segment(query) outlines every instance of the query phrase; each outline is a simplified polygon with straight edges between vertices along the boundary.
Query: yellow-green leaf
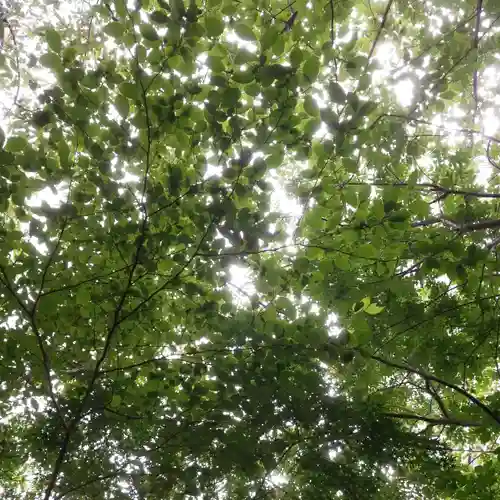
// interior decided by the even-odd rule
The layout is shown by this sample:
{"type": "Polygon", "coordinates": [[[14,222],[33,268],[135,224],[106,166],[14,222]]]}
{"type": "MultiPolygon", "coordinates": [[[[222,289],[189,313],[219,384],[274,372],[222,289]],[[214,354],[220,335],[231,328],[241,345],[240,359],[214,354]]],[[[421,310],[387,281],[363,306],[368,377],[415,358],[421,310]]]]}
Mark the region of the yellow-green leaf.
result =
{"type": "Polygon", "coordinates": [[[372,303],[366,307],[365,308],[364,310],[367,314],[372,315],[377,315],[381,313],[384,309],[384,307],[383,306],[379,306],[373,303],[372,303]]]}

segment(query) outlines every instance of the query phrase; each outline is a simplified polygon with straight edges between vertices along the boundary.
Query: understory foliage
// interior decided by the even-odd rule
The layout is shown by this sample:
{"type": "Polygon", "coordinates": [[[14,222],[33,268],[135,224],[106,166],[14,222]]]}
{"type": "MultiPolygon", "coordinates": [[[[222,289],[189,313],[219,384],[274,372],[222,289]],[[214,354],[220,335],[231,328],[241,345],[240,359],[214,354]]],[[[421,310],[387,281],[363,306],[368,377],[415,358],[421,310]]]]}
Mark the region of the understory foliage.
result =
{"type": "Polygon", "coordinates": [[[0,496],[15,499],[383,499],[500,499],[499,459],[500,227],[499,203],[500,137],[495,132],[494,107],[499,105],[500,5],[497,0],[384,1],[344,0],[111,0],[94,3],[33,1],[4,7],[0,81],[5,96],[0,136],[0,496]]]}

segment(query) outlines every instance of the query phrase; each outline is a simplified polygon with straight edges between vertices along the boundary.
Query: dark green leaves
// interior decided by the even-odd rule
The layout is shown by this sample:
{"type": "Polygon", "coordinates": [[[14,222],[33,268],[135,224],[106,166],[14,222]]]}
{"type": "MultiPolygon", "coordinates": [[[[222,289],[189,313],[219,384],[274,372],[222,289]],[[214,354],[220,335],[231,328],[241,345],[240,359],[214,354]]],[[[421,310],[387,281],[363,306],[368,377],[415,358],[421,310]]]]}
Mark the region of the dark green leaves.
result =
{"type": "Polygon", "coordinates": [[[296,67],[300,66],[304,56],[302,51],[299,47],[294,47],[291,52],[290,55],[290,62],[292,66],[296,67]]]}
{"type": "Polygon", "coordinates": [[[349,74],[354,77],[360,76],[366,65],[367,59],[363,56],[357,56],[348,60],[346,64],[346,69],[349,74]]]}
{"type": "Polygon", "coordinates": [[[312,96],[309,95],[305,97],[304,102],[304,109],[306,113],[312,116],[319,116],[319,108],[316,102],[312,96]]]}
{"type": "Polygon", "coordinates": [[[346,102],[346,94],[343,89],[341,85],[334,81],[331,81],[328,85],[327,90],[328,88],[328,94],[330,98],[334,103],[343,104],[346,102]]]}
{"type": "Polygon", "coordinates": [[[141,24],[140,27],[140,31],[143,37],[147,40],[151,42],[155,42],[159,40],[159,36],[154,27],[150,24],[141,24]]]}
{"type": "Polygon", "coordinates": [[[151,21],[152,21],[158,24],[166,24],[169,22],[169,18],[167,14],[163,11],[158,10],[151,13],[150,16],[151,21]]]}
{"type": "MultiPolygon", "coordinates": [[[[16,16],[27,14],[16,42],[6,35],[0,56],[0,82],[17,103],[7,103],[0,140],[0,368],[3,448],[10,453],[0,466],[3,497],[19,498],[26,463],[30,464],[29,496],[44,498],[217,498],[407,498],[492,499],[498,490],[497,454],[474,452],[472,467],[458,448],[494,451],[497,440],[498,280],[498,188],[495,174],[500,152],[493,132],[484,140],[484,113],[498,98],[493,78],[479,78],[480,107],[473,121],[474,75],[495,74],[495,35],[489,28],[481,31],[478,49],[470,50],[474,27],[462,25],[460,5],[413,2],[409,8],[393,5],[382,27],[379,17],[385,6],[345,3],[266,2],[221,0],[113,0],[99,3],[81,18],[80,9],[71,9],[71,22],[62,29],[49,1],[43,18],[26,6],[9,13],[9,23],[18,27],[16,16]],[[406,81],[414,83],[411,108],[402,111],[401,96],[406,81]],[[492,178],[478,177],[478,157],[485,157],[492,178]],[[440,24],[440,36],[428,32],[429,18],[440,24]],[[283,477],[279,489],[266,479],[283,477]]],[[[485,2],[483,25],[491,17],[485,2]]]]}
{"type": "Polygon", "coordinates": [[[128,98],[133,99],[137,99],[141,97],[140,90],[137,84],[133,82],[123,82],[119,87],[119,89],[122,95],[128,98]]]}
{"type": "Polygon", "coordinates": [[[209,37],[216,37],[220,36],[223,32],[225,28],[224,22],[218,17],[212,15],[208,15],[205,19],[205,24],[206,32],[209,37]]]}
{"type": "Polygon", "coordinates": [[[114,21],[114,22],[109,23],[104,27],[103,31],[108,35],[114,38],[120,38],[125,32],[125,27],[122,23],[114,21]]]}
{"type": "Polygon", "coordinates": [[[312,55],[307,58],[304,63],[302,69],[303,73],[307,80],[311,83],[315,81],[319,74],[320,68],[320,64],[319,60],[316,56],[312,55]]]}
{"type": "Polygon", "coordinates": [[[252,82],[255,78],[255,76],[252,70],[247,70],[245,71],[235,71],[233,75],[232,76],[233,80],[238,83],[244,84],[252,82]]]}
{"type": "Polygon", "coordinates": [[[5,145],[5,150],[12,153],[19,152],[23,151],[28,145],[28,142],[26,138],[21,136],[13,136],[15,137],[10,137],[7,141],[5,145]]]}
{"type": "Polygon", "coordinates": [[[281,34],[279,30],[276,26],[271,26],[265,31],[260,40],[261,47],[263,51],[264,51],[272,47],[277,41],[281,34]]]}
{"type": "Polygon", "coordinates": [[[130,108],[128,99],[123,95],[118,95],[114,103],[120,115],[124,118],[128,116],[130,108]]]}

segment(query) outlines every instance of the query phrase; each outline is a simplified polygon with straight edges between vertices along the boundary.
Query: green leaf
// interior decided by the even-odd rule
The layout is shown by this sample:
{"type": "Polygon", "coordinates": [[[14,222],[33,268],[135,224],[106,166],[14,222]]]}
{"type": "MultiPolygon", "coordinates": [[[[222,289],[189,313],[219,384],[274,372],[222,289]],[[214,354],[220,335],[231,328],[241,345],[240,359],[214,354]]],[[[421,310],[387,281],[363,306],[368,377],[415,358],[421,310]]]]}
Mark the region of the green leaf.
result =
{"type": "Polygon", "coordinates": [[[236,54],[234,60],[234,64],[239,66],[240,65],[248,64],[249,63],[253,63],[257,61],[257,58],[256,54],[244,49],[240,49],[236,54]]]}
{"type": "Polygon", "coordinates": [[[208,15],[205,19],[205,26],[208,37],[219,37],[224,32],[225,26],[223,20],[216,16],[208,15]]]}
{"type": "Polygon", "coordinates": [[[244,84],[252,82],[255,78],[253,71],[249,69],[249,70],[244,71],[240,71],[238,70],[233,73],[232,77],[235,82],[242,84],[244,84]]]}
{"type": "Polygon", "coordinates": [[[24,150],[24,149],[28,147],[28,142],[26,138],[21,136],[13,136],[15,137],[10,137],[7,141],[5,146],[5,150],[12,153],[16,152],[20,152],[24,150]]]}
{"type": "Polygon", "coordinates": [[[348,256],[344,254],[337,254],[335,257],[334,262],[335,266],[340,269],[344,271],[349,271],[351,268],[349,260],[349,256],[348,256]]]}
{"type": "Polygon", "coordinates": [[[49,52],[44,54],[40,56],[39,60],[42,65],[43,66],[57,71],[58,70],[62,70],[62,64],[60,56],[53,52],[49,52]]]}
{"type": "Polygon", "coordinates": [[[166,13],[162,11],[158,10],[156,10],[150,14],[150,20],[158,24],[166,24],[168,23],[170,19],[166,13]]]}
{"type": "Polygon", "coordinates": [[[226,107],[235,107],[237,104],[241,96],[241,92],[239,89],[235,88],[228,88],[223,92],[222,97],[222,105],[226,107]]]}
{"type": "Polygon", "coordinates": [[[360,117],[367,116],[375,110],[378,106],[378,104],[372,101],[368,101],[364,103],[363,103],[356,113],[356,117],[360,117]]]}
{"type": "Polygon", "coordinates": [[[78,54],[78,52],[75,47],[65,47],[62,54],[63,59],[63,63],[66,65],[73,62],[76,58],[78,54]]]}
{"type": "Polygon", "coordinates": [[[62,42],[60,34],[55,30],[53,29],[48,29],[45,35],[47,42],[48,45],[51,50],[57,53],[60,53],[62,49],[62,42]]]}
{"type": "Polygon", "coordinates": [[[352,311],[353,311],[355,315],[363,311],[368,306],[370,302],[370,298],[363,298],[362,300],[352,305],[352,311]]]}
{"type": "Polygon", "coordinates": [[[364,308],[364,312],[365,312],[370,315],[377,315],[384,311],[384,307],[378,306],[376,304],[372,303],[370,304],[364,308]]]}
{"type": "MultiPolygon", "coordinates": [[[[485,2],[480,50],[470,50],[474,21],[463,26],[465,2],[398,2],[382,31],[411,79],[416,70],[421,84],[414,95],[416,120],[406,119],[390,79],[372,84],[372,73],[389,61],[366,63],[379,27],[374,19],[386,8],[382,2],[329,2],[237,0],[106,0],[84,9],[53,5],[46,11],[30,4],[8,12],[0,71],[3,86],[14,98],[20,83],[19,107],[6,100],[0,152],[0,365],[2,424],[1,489],[4,497],[140,498],[334,498],[494,499],[499,490],[497,453],[475,453],[470,465],[461,449],[495,450],[500,402],[497,367],[500,265],[497,255],[498,186],[494,164],[500,162],[500,145],[478,134],[470,148],[471,113],[456,114],[454,108],[466,109],[474,71],[483,76],[495,63],[494,2],[485,2]],[[69,452],[47,492],[43,472],[56,466],[65,424],[70,426],[69,452]],[[424,376],[408,376],[409,366],[429,374],[441,404],[426,391],[424,376]],[[480,405],[439,382],[470,388],[480,405]],[[266,480],[274,470],[291,478],[279,488],[266,480]],[[428,32],[429,18],[443,17],[442,34],[428,32]],[[449,227],[448,220],[476,225],[466,232],[449,227]],[[488,172],[475,159],[487,150],[488,172]],[[49,17],[59,9],[68,27],[49,17]],[[23,483],[27,462],[34,478],[23,483]],[[46,44],[47,56],[37,52],[37,43],[46,44]],[[283,29],[293,15],[293,29],[283,29]]],[[[496,100],[494,77],[479,83],[485,103],[496,100]]]]}
{"type": "Polygon", "coordinates": [[[168,64],[171,69],[178,69],[182,66],[183,62],[184,62],[182,57],[179,55],[174,55],[168,59],[168,64]]]}
{"type": "Polygon", "coordinates": [[[361,72],[365,67],[367,62],[367,58],[363,56],[356,56],[346,62],[346,67],[347,71],[350,75],[354,77],[358,77],[361,73],[361,72]]]}
{"type": "Polygon", "coordinates": [[[118,395],[114,394],[111,401],[111,406],[114,407],[119,407],[122,401],[122,398],[118,395]]]}
{"type": "Polygon", "coordinates": [[[140,25],[140,32],[143,37],[147,40],[153,42],[157,41],[159,40],[159,36],[155,29],[151,24],[146,24],[144,23],[140,25]]]}
{"type": "Polygon", "coordinates": [[[237,23],[234,27],[234,29],[237,35],[242,39],[246,41],[252,41],[252,42],[257,40],[255,35],[251,27],[245,24],[241,23],[237,23]]]}
{"type": "Polygon", "coordinates": [[[301,49],[297,47],[293,48],[290,54],[290,63],[291,63],[293,67],[299,67],[303,60],[304,55],[301,49]]]}
{"type": "Polygon", "coordinates": [[[313,117],[319,116],[319,108],[317,103],[313,97],[309,95],[307,95],[304,99],[304,111],[311,116],[315,116],[313,117]]]}
{"type": "Polygon", "coordinates": [[[283,163],[284,157],[284,152],[283,148],[279,147],[271,154],[271,155],[267,157],[266,162],[269,168],[278,168],[283,163]]]}
{"type": "Polygon", "coordinates": [[[275,26],[271,26],[265,31],[260,40],[261,47],[263,51],[268,49],[273,46],[273,45],[277,40],[280,35],[279,29],[275,26]]]}
{"type": "Polygon", "coordinates": [[[114,0],[114,4],[116,13],[118,17],[123,19],[128,17],[128,11],[126,3],[127,0],[114,0]]]}
{"type": "Polygon", "coordinates": [[[315,81],[319,74],[320,66],[319,59],[315,56],[310,56],[304,63],[302,69],[304,75],[307,79],[311,83],[315,81]]]}
{"type": "Polygon", "coordinates": [[[131,99],[136,99],[140,98],[139,89],[137,85],[137,84],[130,82],[122,82],[124,83],[120,84],[119,89],[122,95],[131,99]]]}
{"type": "Polygon", "coordinates": [[[353,343],[362,345],[369,341],[373,337],[373,333],[367,320],[365,315],[358,314],[353,316],[349,330],[352,338],[353,343]]]}
{"type": "Polygon", "coordinates": [[[124,95],[118,94],[115,100],[115,106],[122,117],[122,118],[126,118],[128,115],[130,111],[129,101],[128,100],[124,95]]]}
{"type": "Polygon", "coordinates": [[[377,251],[372,244],[364,244],[359,246],[356,250],[356,255],[363,258],[368,259],[375,259],[377,256],[377,251]]]}
{"type": "Polygon", "coordinates": [[[103,29],[104,33],[114,38],[118,38],[122,37],[125,32],[125,27],[122,23],[114,21],[115,22],[108,23],[103,29]]]}
{"type": "Polygon", "coordinates": [[[333,81],[329,83],[327,88],[330,99],[334,102],[340,104],[345,104],[346,102],[346,94],[341,85],[336,82],[333,81]]]}

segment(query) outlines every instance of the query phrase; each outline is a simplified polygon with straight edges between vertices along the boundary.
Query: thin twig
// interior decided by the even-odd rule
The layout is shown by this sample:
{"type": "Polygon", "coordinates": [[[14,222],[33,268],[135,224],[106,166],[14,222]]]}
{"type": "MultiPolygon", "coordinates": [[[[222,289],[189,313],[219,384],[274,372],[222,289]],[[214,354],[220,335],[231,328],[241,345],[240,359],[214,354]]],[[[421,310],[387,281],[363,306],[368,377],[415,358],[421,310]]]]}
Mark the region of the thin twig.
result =
{"type": "Polygon", "coordinates": [[[4,277],[0,276],[0,281],[17,303],[29,322],[42,357],[42,362],[45,380],[45,384],[47,387],[47,392],[50,398],[58,416],[64,428],[68,428],[62,411],[60,407],[53,388],[51,370],[51,364],[50,359],[45,347],[42,334],[37,325],[34,314],[22,300],[16,292],[8,277],[6,270],[0,265],[0,273],[4,277]]]}
{"type": "Polygon", "coordinates": [[[387,21],[390,10],[394,0],[389,0],[387,4],[380,24],[375,38],[373,42],[368,55],[366,64],[365,69],[368,67],[369,63],[377,45],[381,36],[383,30],[387,21]]]}
{"type": "Polygon", "coordinates": [[[343,186],[360,186],[383,187],[409,187],[407,188],[423,191],[427,191],[437,193],[441,193],[445,195],[453,195],[480,198],[500,199],[500,193],[494,193],[479,191],[472,191],[460,189],[454,189],[448,188],[432,183],[423,183],[411,184],[404,182],[394,182],[396,183],[373,181],[375,182],[348,182],[343,184],[343,186]]]}
{"type": "MultiPolygon", "coordinates": [[[[478,58],[477,52],[479,44],[479,33],[481,20],[482,6],[483,0],[477,0],[476,13],[476,19],[472,46],[473,50],[476,50],[476,62],[478,58]]],[[[476,119],[479,105],[478,90],[478,71],[476,67],[473,72],[473,97],[475,104],[472,123],[474,126],[476,119]]]]}

